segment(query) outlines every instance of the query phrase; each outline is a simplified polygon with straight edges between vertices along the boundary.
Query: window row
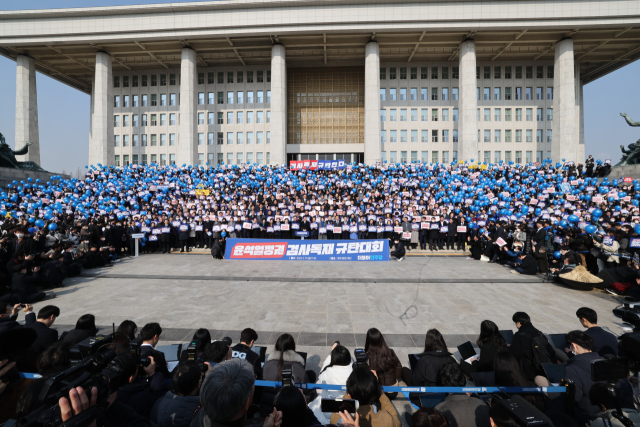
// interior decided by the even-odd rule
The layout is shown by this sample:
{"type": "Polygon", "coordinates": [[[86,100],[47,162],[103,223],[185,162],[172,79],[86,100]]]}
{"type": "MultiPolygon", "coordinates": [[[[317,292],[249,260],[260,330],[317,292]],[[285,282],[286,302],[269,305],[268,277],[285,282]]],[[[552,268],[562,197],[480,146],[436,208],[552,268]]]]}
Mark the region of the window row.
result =
{"type": "MultiPolygon", "coordinates": [[[[430,94],[428,88],[380,88],[380,101],[426,101],[451,100],[455,101],[459,100],[459,88],[455,87],[451,88],[443,87],[440,92],[438,87],[432,87],[430,94]]],[[[525,87],[524,93],[522,87],[494,87],[492,92],[490,87],[482,88],[482,99],[481,96],[481,88],[477,86],[477,100],[495,101],[506,100],[533,100],[533,87],[525,87]]],[[[553,87],[546,87],[546,99],[543,87],[536,87],[535,100],[553,100],[553,87]]]]}
{"type": "MultiPolygon", "coordinates": [[[[513,78],[520,79],[524,78],[533,79],[535,70],[535,78],[554,78],[554,65],[545,66],[539,65],[534,67],[534,66],[476,66],[476,78],[491,79],[509,79],[513,78]]],[[[380,67],[380,80],[397,80],[418,79],[418,74],[420,79],[459,79],[459,67],[455,66],[451,68],[451,75],[449,72],[450,68],[446,66],[441,67],[435,66],[430,67],[388,67],[388,75],[387,72],[387,67],[380,67]]]]}
{"type": "MultiPolygon", "coordinates": [[[[524,135],[522,130],[504,130],[504,142],[507,143],[514,142],[518,143],[525,142],[529,143],[533,142],[533,136],[534,130],[528,129],[530,130],[524,130],[524,135]],[[524,142],[523,139],[523,134],[524,136],[524,142]]],[[[491,130],[478,130],[478,142],[483,142],[488,143],[492,142],[491,130]],[[481,131],[482,133],[482,140],[481,137],[481,131]]],[[[545,130],[539,129],[535,130],[536,140],[535,142],[540,143],[545,142],[545,130]]],[[[502,136],[503,132],[500,130],[493,130],[493,142],[498,143],[502,142],[502,136]]],[[[552,129],[546,129],[546,143],[552,143],[552,129]]]]}
{"type": "MultiPolygon", "coordinates": [[[[172,106],[179,105],[179,94],[171,93],[169,94],[133,95],[114,96],[114,108],[119,108],[155,106],[172,106]]],[[[265,91],[250,91],[246,92],[246,99],[244,91],[227,91],[225,99],[225,92],[209,92],[207,100],[209,105],[218,104],[225,104],[226,98],[226,104],[261,103],[265,103],[265,91]]],[[[205,105],[205,93],[201,91],[198,95],[198,105],[205,105]]],[[[266,90],[266,102],[271,103],[271,90],[266,90]]]]}
{"type": "MultiPolygon", "coordinates": [[[[404,163],[409,162],[414,163],[418,162],[427,163],[440,163],[448,164],[452,161],[457,163],[457,151],[452,151],[452,160],[450,160],[449,151],[420,151],[420,157],[418,157],[418,151],[401,151],[398,158],[398,151],[388,151],[389,157],[387,160],[387,151],[382,151],[381,155],[383,162],[397,163],[399,162],[404,163]]],[[[496,151],[493,152],[493,161],[491,151],[478,152],[478,158],[482,158],[482,161],[486,163],[499,163],[503,161],[508,163],[514,161],[518,164],[523,162],[522,151],[496,151]]],[[[540,163],[545,159],[551,158],[551,151],[546,151],[547,155],[543,158],[543,151],[536,151],[536,162],[540,163]]],[[[525,159],[526,163],[533,163],[533,151],[525,151],[525,159]]]]}
{"type": "MultiPolygon", "coordinates": [[[[490,121],[501,122],[504,116],[504,121],[523,121],[523,108],[494,108],[492,113],[492,108],[484,108],[482,111],[483,115],[482,117],[485,122],[490,121]],[[511,113],[515,110],[515,116],[511,113]]],[[[449,108],[431,108],[431,115],[426,107],[420,110],[420,121],[424,122],[429,121],[449,121],[449,108]],[[439,115],[441,109],[441,117],[439,115]]],[[[399,121],[398,118],[397,109],[389,109],[388,120],[393,123],[397,121],[404,122],[409,121],[418,122],[418,108],[413,109],[399,109],[399,121]]],[[[536,121],[541,122],[545,121],[544,108],[536,108],[536,121]]],[[[533,121],[533,107],[524,109],[526,121],[533,121]]],[[[451,117],[454,122],[459,121],[459,108],[453,108],[451,117]]],[[[553,121],[553,108],[546,108],[546,121],[553,121]]],[[[380,118],[381,122],[387,121],[387,110],[383,108],[380,112],[380,118]]],[[[481,108],[477,108],[477,121],[481,121],[481,108]]]]}
{"type": "MultiPolygon", "coordinates": [[[[197,123],[200,125],[209,124],[207,125],[236,124],[259,124],[271,122],[271,111],[237,111],[235,112],[226,112],[226,123],[225,121],[225,112],[219,112],[215,113],[211,112],[207,113],[201,112],[197,113],[197,123]]],[[[180,124],[176,120],[176,113],[162,114],[122,115],[114,115],[114,127],[121,127],[156,126],[176,125],[180,124]]]]}
{"type": "MultiPolygon", "coordinates": [[[[160,160],[159,164],[163,166],[167,165],[167,154],[140,154],[142,155],[135,154],[131,155],[122,155],[122,165],[126,166],[130,164],[138,164],[147,165],[149,157],[151,163],[158,163],[158,156],[160,160]]],[[[270,164],[270,152],[258,152],[256,153],[246,153],[246,163],[270,164]]],[[[224,153],[207,153],[206,165],[219,165],[224,164],[224,153]]],[[[245,153],[236,153],[235,159],[238,165],[245,163],[245,153]]],[[[205,153],[198,153],[198,165],[205,166],[205,153]]],[[[234,153],[226,153],[227,164],[234,164],[234,153]]],[[[176,165],[176,154],[169,154],[168,160],[170,165],[176,165]]],[[[115,155],[115,166],[121,166],[120,155],[115,155]]]]}
{"type": "MultiPolygon", "coordinates": [[[[382,130],[380,137],[381,143],[393,143],[397,142],[404,143],[408,142],[415,143],[419,142],[426,143],[430,142],[435,143],[441,142],[445,143],[450,142],[449,138],[450,130],[398,130],[382,130]]],[[[493,140],[492,142],[491,130],[478,130],[478,142],[483,142],[488,143],[493,142],[498,143],[523,142],[523,130],[503,130],[493,130],[493,140]],[[481,141],[481,131],[483,138],[481,141]]],[[[534,130],[524,130],[524,142],[533,142],[533,134],[534,130]]],[[[545,142],[544,135],[544,130],[539,129],[534,131],[536,132],[536,142],[540,143],[545,142]]],[[[452,142],[458,142],[458,130],[451,130],[452,142]]],[[[548,129],[546,132],[546,142],[552,143],[552,130],[548,129]]]]}
{"type": "MultiPolygon", "coordinates": [[[[114,147],[120,147],[157,146],[176,146],[176,133],[169,133],[171,134],[114,135],[114,147]]],[[[226,133],[226,141],[227,145],[253,145],[270,144],[270,131],[259,131],[255,132],[239,132],[235,133],[231,132],[226,133]]],[[[208,133],[197,133],[198,145],[224,145],[225,141],[225,134],[222,132],[210,132],[208,133]]]]}
{"type": "MultiPolygon", "coordinates": [[[[246,83],[254,83],[254,75],[256,83],[263,83],[266,75],[266,82],[271,82],[271,70],[265,71],[260,70],[256,71],[243,71],[213,72],[199,72],[197,78],[197,84],[213,84],[238,83],[244,83],[246,73],[246,83]]],[[[170,73],[166,74],[137,75],[113,76],[113,88],[126,87],[143,87],[168,86],[180,85],[180,73],[170,73]]]]}

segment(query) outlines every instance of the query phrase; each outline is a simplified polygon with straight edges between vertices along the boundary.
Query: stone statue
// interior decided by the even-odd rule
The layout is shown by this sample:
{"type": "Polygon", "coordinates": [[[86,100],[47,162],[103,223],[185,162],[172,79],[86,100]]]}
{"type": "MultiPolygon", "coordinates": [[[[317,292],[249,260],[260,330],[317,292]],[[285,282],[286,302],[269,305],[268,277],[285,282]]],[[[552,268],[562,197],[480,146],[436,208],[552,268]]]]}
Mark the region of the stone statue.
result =
{"type": "Polygon", "coordinates": [[[45,172],[37,163],[31,161],[23,162],[17,161],[15,155],[25,155],[28,151],[28,147],[33,144],[29,141],[22,149],[15,151],[5,142],[4,136],[0,132],[0,167],[4,167],[18,169],[33,171],[38,171],[45,172]]]}
{"type": "MultiPolygon", "coordinates": [[[[634,143],[628,144],[628,150],[626,150],[622,144],[620,147],[623,154],[621,161],[615,166],[631,165],[640,164],[640,139],[634,143]]],[[[624,117],[628,124],[633,127],[640,127],[640,122],[636,122],[630,119],[626,113],[620,113],[621,116],[624,117]]]]}

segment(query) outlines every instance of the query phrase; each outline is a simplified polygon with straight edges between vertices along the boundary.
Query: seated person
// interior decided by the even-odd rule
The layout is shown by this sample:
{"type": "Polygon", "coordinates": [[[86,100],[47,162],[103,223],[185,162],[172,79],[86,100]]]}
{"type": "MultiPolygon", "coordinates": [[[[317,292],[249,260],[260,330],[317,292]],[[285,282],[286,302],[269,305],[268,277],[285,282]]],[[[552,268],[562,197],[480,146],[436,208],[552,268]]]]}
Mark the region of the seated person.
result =
{"type": "Polygon", "coordinates": [[[68,342],[75,345],[81,342],[87,338],[94,336],[98,330],[95,324],[95,316],[91,314],[86,314],[81,316],[76,323],[75,329],[65,332],[64,332],[60,338],[61,341],[68,342]]]}
{"type": "MultiPolygon", "coordinates": [[[[137,381],[139,374],[139,369],[135,369],[129,377],[127,385],[119,388],[117,395],[117,401],[133,408],[135,412],[144,417],[148,418],[156,401],[164,396],[169,389],[168,385],[162,373],[156,371],[156,363],[153,356],[149,356],[151,363],[147,366],[142,368],[142,372],[148,377],[148,382],[141,382],[137,381]]],[[[130,354],[123,353],[124,357],[134,359],[130,354]]]]}
{"type": "Polygon", "coordinates": [[[594,343],[592,351],[597,352],[600,356],[611,355],[618,356],[618,339],[611,333],[606,331],[597,325],[597,315],[596,311],[587,307],[582,307],[575,313],[583,327],[587,328],[584,334],[586,334],[594,339],[594,343]]]}
{"type": "MultiPolygon", "coordinates": [[[[472,397],[465,393],[460,394],[451,394],[442,402],[435,406],[435,409],[443,414],[451,427],[491,427],[489,416],[489,407],[480,399],[472,397]]],[[[443,366],[440,373],[444,387],[464,387],[466,384],[466,377],[458,365],[454,363],[450,363],[443,366]]]]}
{"type": "Polygon", "coordinates": [[[211,369],[221,362],[228,360],[232,358],[232,353],[231,349],[228,344],[224,341],[215,341],[209,344],[205,349],[204,353],[205,359],[205,364],[211,369]]]}
{"type": "Polygon", "coordinates": [[[154,349],[159,341],[162,329],[158,323],[153,322],[145,325],[140,332],[140,336],[143,341],[140,347],[142,357],[153,356],[156,364],[156,370],[161,373],[167,378],[171,377],[167,367],[166,359],[163,353],[154,349]]]}
{"type": "MultiPolygon", "coordinates": [[[[357,400],[359,404],[357,411],[359,418],[359,425],[363,427],[373,426],[398,427],[402,425],[397,412],[395,408],[389,399],[382,391],[375,372],[365,368],[356,368],[350,375],[346,383],[347,392],[343,398],[357,400]],[[379,409],[374,405],[379,401],[379,409]]],[[[330,418],[331,424],[337,424],[341,417],[339,413],[333,413],[330,418]]]]}
{"type": "Polygon", "coordinates": [[[256,331],[250,328],[246,328],[241,333],[240,342],[231,348],[233,358],[240,358],[245,360],[253,366],[257,379],[262,379],[262,368],[259,361],[260,356],[252,350],[254,343],[258,338],[256,331]]]}
{"type": "Polygon", "coordinates": [[[538,265],[534,257],[530,254],[520,253],[517,257],[520,262],[518,267],[516,267],[515,271],[510,271],[515,274],[535,275],[538,270],[538,265]]]}
{"type": "Polygon", "coordinates": [[[199,365],[196,361],[186,361],[181,363],[173,370],[171,382],[173,391],[169,391],[161,398],[156,401],[151,411],[151,421],[160,427],[189,427],[192,420],[192,414],[199,405],[200,401],[199,390],[203,375],[199,365]]]}

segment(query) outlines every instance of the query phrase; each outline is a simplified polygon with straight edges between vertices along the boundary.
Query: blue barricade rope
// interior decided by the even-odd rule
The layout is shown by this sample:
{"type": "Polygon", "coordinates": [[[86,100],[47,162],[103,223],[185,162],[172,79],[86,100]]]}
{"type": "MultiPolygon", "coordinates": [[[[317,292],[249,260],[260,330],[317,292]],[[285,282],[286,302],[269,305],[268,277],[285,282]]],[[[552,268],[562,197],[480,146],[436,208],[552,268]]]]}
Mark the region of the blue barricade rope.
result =
{"type": "MultiPolygon", "coordinates": [[[[422,393],[566,393],[566,387],[414,387],[382,386],[383,392],[422,393]]],[[[296,387],[309,390],[321,390],[346,391],[346,385],[320,384],[309,383],[305,384],[296,384],[296,387]]],[[[282,382],[272,381],[256,380],[255,385],[265,387],[282,387],[282,382]]],[[[40,374],[26,373],[20,373],[21,378],[34,379],[42,378],[40,374]]]]}

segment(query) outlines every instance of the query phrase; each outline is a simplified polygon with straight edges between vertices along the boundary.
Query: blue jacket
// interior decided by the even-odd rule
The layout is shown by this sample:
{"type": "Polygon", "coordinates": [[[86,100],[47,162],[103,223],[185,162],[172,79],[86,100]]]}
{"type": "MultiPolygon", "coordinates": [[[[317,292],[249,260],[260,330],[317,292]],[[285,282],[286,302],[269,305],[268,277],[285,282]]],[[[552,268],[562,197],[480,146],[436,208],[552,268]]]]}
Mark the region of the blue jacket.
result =
{"type": "Polygon", "coordinates": [[[191,423],[193,414],[200,401],[199,395],[181,397],[169,391],[162,398],[158,399],[152,409],[150,419],[160,427],[188,427],[191,423]]]}

